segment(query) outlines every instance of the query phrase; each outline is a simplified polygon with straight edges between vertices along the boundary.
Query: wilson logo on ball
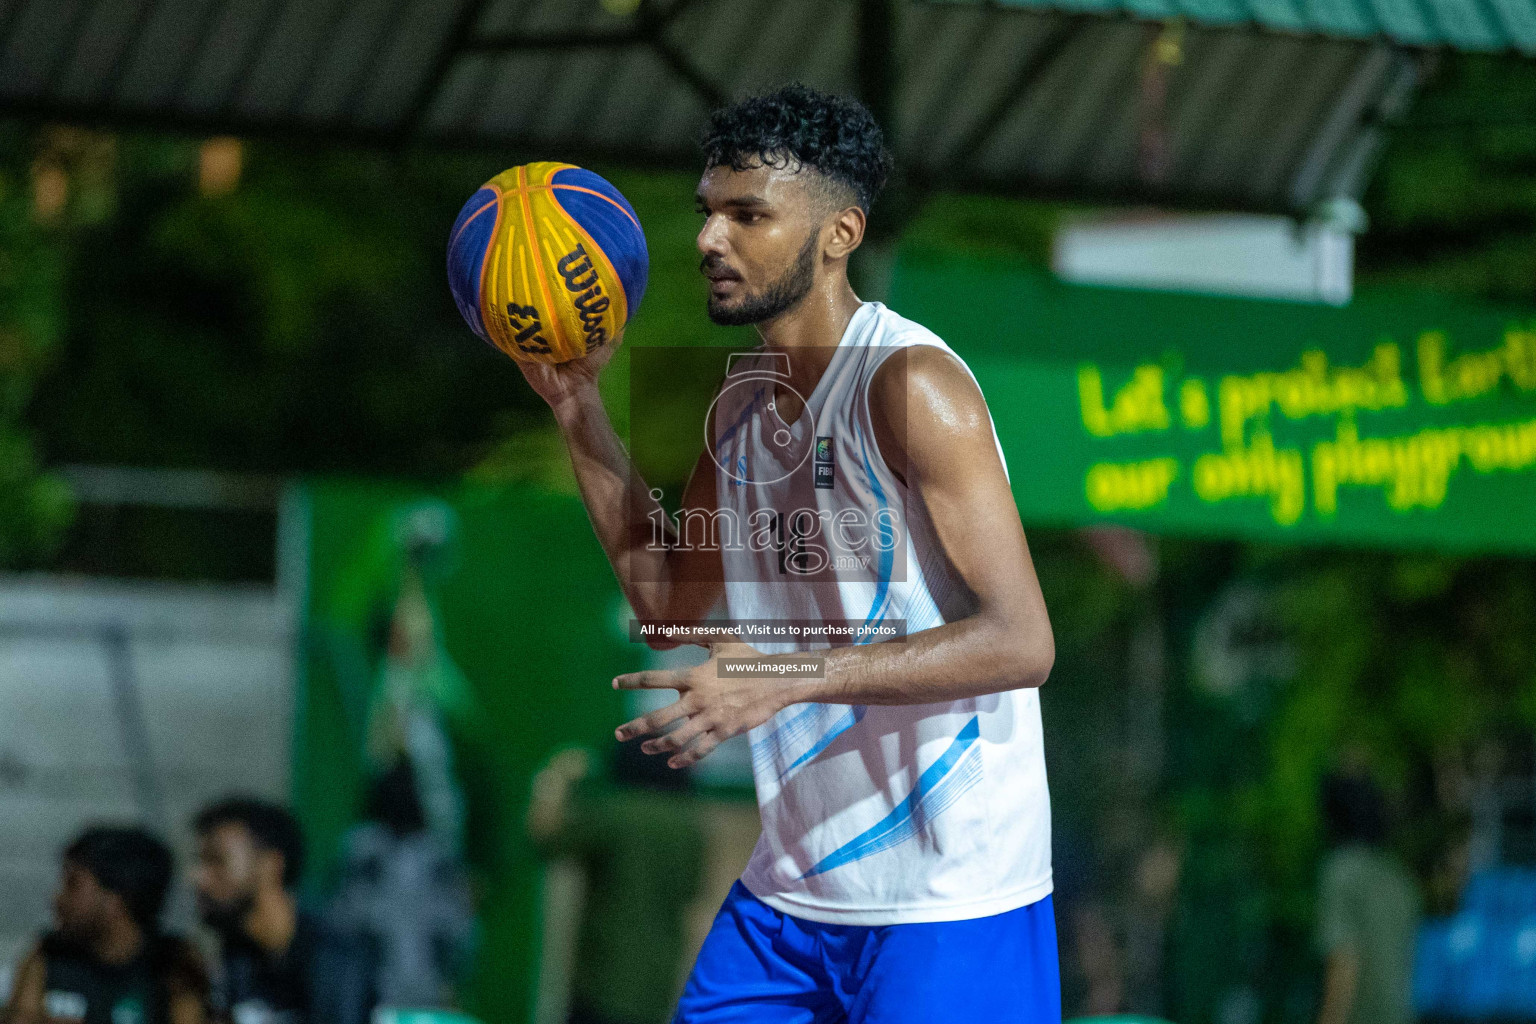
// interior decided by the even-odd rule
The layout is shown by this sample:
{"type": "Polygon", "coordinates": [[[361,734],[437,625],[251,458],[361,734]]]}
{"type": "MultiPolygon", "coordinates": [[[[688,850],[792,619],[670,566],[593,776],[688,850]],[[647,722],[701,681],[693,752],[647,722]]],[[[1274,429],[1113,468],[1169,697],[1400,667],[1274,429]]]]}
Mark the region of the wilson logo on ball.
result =
{"type": "Polygon", "coordinates": [[[545,162],[511,168],[487,182],[463,207],[450,236],[447,261],[450,285],[456,304],[472,330],[488,343],[518,360],[558,363],[581,357],[616,340],[641,303],[648,272],[648,253],[639,221],[629,203],[609,182],[592,172],[568,164],[545,162]]]}
{"type": "Polygon", "coordinates": [[[583,325],[587,348],[601,346],[607,338],[606,329],[603,323],[603,315],[610,307],[609,299],[604,295],[597,273],[583,246],[578,245],[575,249],[560,260],[556,266],[568,290],[575,295],[573,301],[583,325]]]}

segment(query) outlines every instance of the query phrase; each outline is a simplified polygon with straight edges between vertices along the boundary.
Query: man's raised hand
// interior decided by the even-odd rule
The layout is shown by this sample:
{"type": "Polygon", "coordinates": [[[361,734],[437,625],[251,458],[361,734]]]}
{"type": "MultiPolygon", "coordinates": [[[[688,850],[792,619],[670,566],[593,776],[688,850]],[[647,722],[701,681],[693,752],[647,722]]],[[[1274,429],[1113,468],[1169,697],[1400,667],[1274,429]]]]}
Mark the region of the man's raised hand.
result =
{"type": "Polygon", "coordinates": [[[720,657],[756,657],[760,653],[745,643],[723,642],[710,645],[710,658],[700,665],[678,670],[649,670],[617,676],[613,685],[619,689],[672,689],[678,691],[678,701],[625,724],[615,731],[620,742],[651,735],[640,747],[646,754],[671,754],[667,764],[674,769],[689,767],[710,754],[722,742],[762,724],[790,702],[785,699],[790,689],[782,679],[753,676],[731,677],[721,675],[718,664],[720,657]]]}

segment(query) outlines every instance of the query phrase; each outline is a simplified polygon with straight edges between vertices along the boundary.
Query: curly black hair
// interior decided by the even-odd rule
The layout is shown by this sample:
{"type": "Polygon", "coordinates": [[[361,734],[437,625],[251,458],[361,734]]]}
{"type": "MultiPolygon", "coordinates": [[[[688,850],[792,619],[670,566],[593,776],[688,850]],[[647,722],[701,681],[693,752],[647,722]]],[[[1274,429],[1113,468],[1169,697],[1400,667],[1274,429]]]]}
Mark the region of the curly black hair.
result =
{"type": "Polygon", "coordinates": [[[155,931],[174,873],[173,855],[167,846],[154,836],[137,827],[98,826],[87,829],[64,849],[63,859],[87,871],[100,887],[119,896],[131,918],[143,929],[155,931]]]}
{"type": "Polygon", "coordinates": [[[850,190],[859,206],[867,213],[891,171],[891,157],[884,144],[883,132],[868,109],[857,100],[826,94],[796,82],[714,111],[701,142],[707,167],[728,166],[738,171],[761,165],[777,167],[809,167],[850,190]]]}
{"type": "Polygon", "coordinates": [[[200,837],[205,836],[224,825],[233,823],[246,827],[257,849],[281,853],[284,862],[282,883],[287,888],[293,888],[302,873],[304,854],[304,842],[301,828],[292,814],[282,807],[260,799],[232,796],[205,807],[193,820],[193,830],[200,837]]]}

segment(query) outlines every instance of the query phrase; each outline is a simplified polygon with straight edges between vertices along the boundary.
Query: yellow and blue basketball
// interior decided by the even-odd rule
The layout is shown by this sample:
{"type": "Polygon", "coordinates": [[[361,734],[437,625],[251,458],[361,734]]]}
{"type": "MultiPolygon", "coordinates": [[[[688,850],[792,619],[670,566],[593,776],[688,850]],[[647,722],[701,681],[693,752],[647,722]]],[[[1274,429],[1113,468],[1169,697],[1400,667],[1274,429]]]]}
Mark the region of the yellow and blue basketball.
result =
{"type": "Polygon", "coordinates": [[[562,162],[538,162],[508,169],[482,186],[462,209],[450,235],[447,262],[451,290],[461,314],[479,337],[517,360],[562,363],[613,342],[640,304],[648,276],[648,253],[642,229],[632,207],[617,189],[594,172],[562,162]]]}

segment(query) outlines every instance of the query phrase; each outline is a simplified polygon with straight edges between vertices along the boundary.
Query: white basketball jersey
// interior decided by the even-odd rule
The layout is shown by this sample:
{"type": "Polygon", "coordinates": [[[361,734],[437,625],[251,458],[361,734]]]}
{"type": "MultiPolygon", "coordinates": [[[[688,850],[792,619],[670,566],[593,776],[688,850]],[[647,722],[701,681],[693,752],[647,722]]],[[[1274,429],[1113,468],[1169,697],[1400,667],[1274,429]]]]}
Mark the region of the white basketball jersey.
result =
{"type": "MultiPolygon", "coordinates": [[[[751,892],[780,912],[820,922],[871,925],[968,919],[1002,913],[1039,900],[1051,892],[1050,817],[1037,690],[1018,690],[936,704],[907,706],[793,705],[750,733],[763,831],[742,880],[751,892]]],[[[884,642],[876,628],[904,622],[908,635],[967,616],[973,600],[950,566],[922,504],[888,468],[878,448],[868,406],[869,383],[886,357],[910,345],[931,345],[955,355],[935,334],[874,302],[857,310],[827,368],[793,424],[779,419],[774,403],[776,370],[771,352],[740,357],[714,406],[713,430],[720,518],[741,528],[721,544],[730,619],[864,626],[863,641],[884,642]]],[[[815,636],[791,642],[753,644],[767,654],[828,647],[828,639],[815,636]]]]}

